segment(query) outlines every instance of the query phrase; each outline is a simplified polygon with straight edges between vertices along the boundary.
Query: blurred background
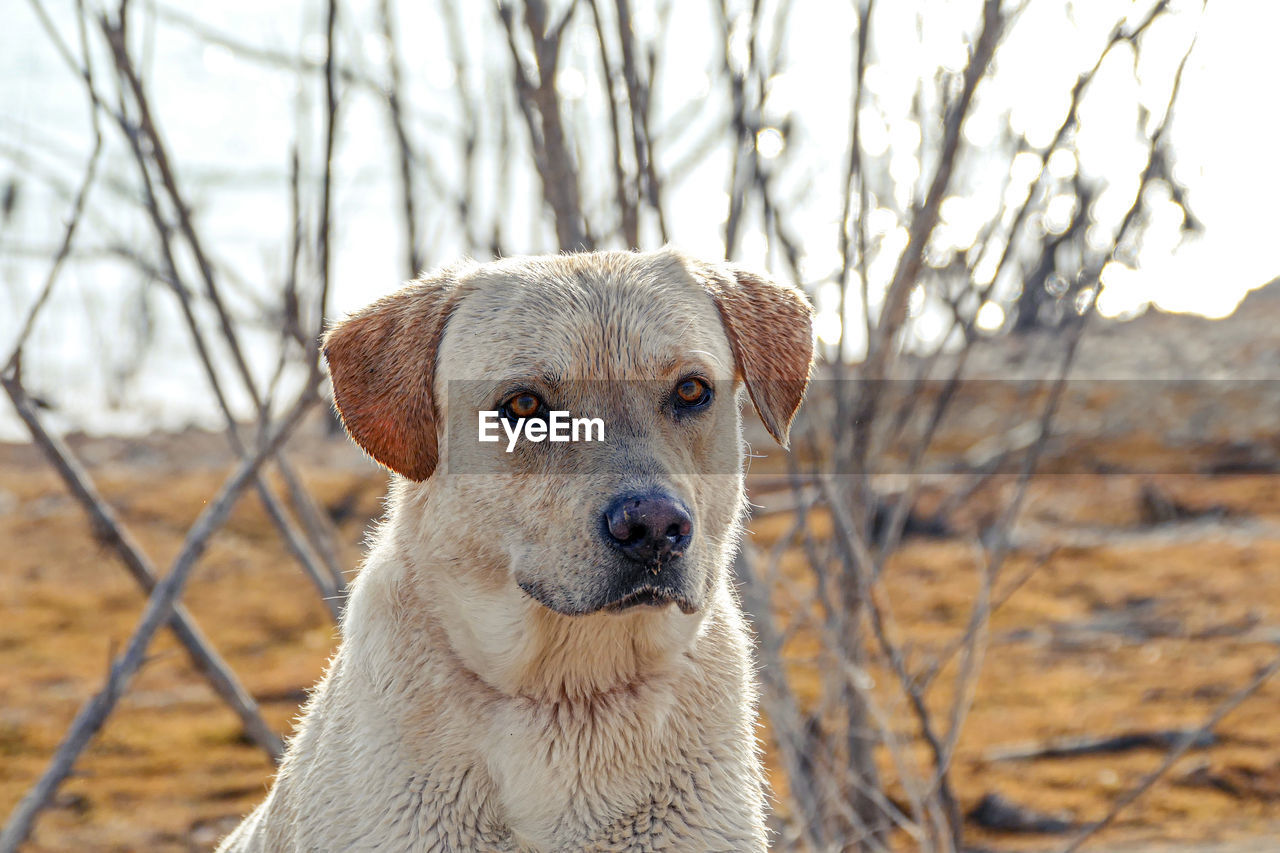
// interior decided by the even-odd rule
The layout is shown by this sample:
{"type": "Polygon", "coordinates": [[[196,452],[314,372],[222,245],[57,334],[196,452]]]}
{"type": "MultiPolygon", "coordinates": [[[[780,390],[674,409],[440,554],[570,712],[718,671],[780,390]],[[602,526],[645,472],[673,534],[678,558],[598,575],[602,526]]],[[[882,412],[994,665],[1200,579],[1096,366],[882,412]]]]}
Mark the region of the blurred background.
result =
{"type": "Polygon", "coordinates": [[[1280,126],[1268,95],[1280,80],[1272,43],[1280,8],[1267,3],[872,0],[593,0],[221,2],[13,0],[0,33],[0,376],[10,405],[0,406],[0,814],[7,815],[0,850],[208,850],[262,796],[289,722],[336,644],[335,618],[385,491],[385,476],[348,443],[330,415],[315,342],[325,324],[456,258],[663,245],[764,270],[810,294],[822,358],[789,455],[750,423],[752,532],[735,570],[757,637],[778,850],[1280,850],[1280,530],[1280,294],[1275,234],[1280,163],[1266,153],[1280,126]]]}

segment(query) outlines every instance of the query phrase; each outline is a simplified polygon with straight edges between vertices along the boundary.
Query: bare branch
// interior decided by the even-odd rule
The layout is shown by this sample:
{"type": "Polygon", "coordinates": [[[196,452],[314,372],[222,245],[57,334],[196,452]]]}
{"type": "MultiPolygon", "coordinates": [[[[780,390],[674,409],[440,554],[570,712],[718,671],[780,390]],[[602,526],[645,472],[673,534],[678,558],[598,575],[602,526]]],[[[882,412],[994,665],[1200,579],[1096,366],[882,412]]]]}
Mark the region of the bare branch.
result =
{"type": "MultiPolygon", "coordinates": [[[[923,203],[912,218],[908,242],[896,267],[874,335],[868,342],[868,354],[863,366],[863,377],[876,378],[885,376],[885,366],[898,332],[905,320],[908,298],[918,279],[925,248],[938,221],[940,205],[948,190],[959,152],[962,125],[969,113],[978,83],[984,78],[1005,26],[1006,19],[1000,8],[1000,0],[984,0],[981,30],[964,74],[963,86],[956,104],[946,118],[938,165],[923,203]]],[[[859,418],[865,418],[868,412],[860,411],[859,418]]]]}
{"type": "Polygon", "coordinates": [[[804,729],[802,715],[786,682],[785,663],[782,653],[782,640],[774,628],[769,593],[758,576],[755,555],[749,544],[745,542],[740,548],[734,570],[735,576],[739,581],[744,607],[753,617],[752,622],[756,635],[758,653],[763,661],[758,672],[764,684],[764,696],[770,717],[773,721],[784,759],[788,762],[787,775],[791,796],[799,813],[799,826],[806,836],[805,843],[813,850],[825,849],[827,837],[818,793],[813,788],[813,774],[804,767],[805,756],[811,752],[805,744],[796,742],[797,737],[804,729]]]}
{"type": "MultiPolygon", "coordinates": [[[[737,252],[741,220],[745,206],[749,169],[747,161],[755,157],[754,133],[748,113],[745,70],[734,70],[730,49],[732,35],[730,14],[726,0],[720,0],[715,6],[718,12],[723,50],[722,65],[730,85],[731,99],[731,127],[734,138],[733,158],[730,175],[729,206],[725,222],[724,252],[726,258],[733,258],[737,252]]],[[[755,27],[755,16],[753,10],[751,26],[755,27]]]]}
{"type": "Polygon", "coordinates": [[[191,219],[189,209],[179,188],[163,141],[153,120],[148,100],[127,49],[125,37],[125,6],[122,6],[120,19],[114,25],[104,16],[98,21],[112,51],[118,73],[128,86],[138,112],[139,124],[137,129],[149,142],[148,152],[159,173],[162,183],[176,213],[180,229],[195,259],[205,286],[206,295],[213,306],[234,361],[245,382],[245,388],[257,408],[261,408],[261,399],[251,379],[251,375],[230,316],[219,294],[214,271],[191,219]]]}
{"type": "Polygon", "coordinates": [[[610,59],[607,43],[607,36],[597,0],[587,0],[591,9],[598,42],[603,81],[610,117],[610,138],[612,146],[616,201],[619,208],[623,240],[628,247],[639,248],[638,194],[624,167],[620,128],[620,112],[614,82],[614,68],[610,59]]]}
{"type": "Polygon", "coordinates": [[[555,84],[563,33],[577,6],[575,0],[558,23],[548,23],[545,0],[526,0],[523,19],[533,43],[537,82],[532,82],[520,56],[512,6],[499,0],[496,10],[506,33],[514,75],[516,99],[527,126],[535,165],[542,181],[543,195],[554,216],[560,250],[571,251],[593,248],[594,241],[583,213],[576,165],[570,152],[562,121],[560,99],[555,84]]]}
{"type": "MultiPolygon", "coordinates": [[[[856,242],[856,257],[866,338],[869,342],[874,331],[869,298],[867,268],[867,220],[869,196],[863,160],[861,129],[861,113],[865,86],[866,64],[875,0],[867,0],[859,7],[858,16],[850,137],[840,232],[841,275],[838,308],[838,316],[844,321],[850,276],[855,264],[852,245],[856,242]],[[858,206],[856,219],[851,222],[854,180],[857,184],[858,206]],[[850,228],[856,235],[856,241],[850,239],[850,228]]],[[[832,363],[843,373],[843,353],[838,351],[832,363]]]]}
{"type": "MultiPolygon", "coordinates": [[[[155,228],[173,292],[177,297],[194,346],[226,423],[228,441],[237,454],[244,457],[246,453],[237,422],[224,391],[207,344],[196,317],[188,290],[181,285],[182,279],[174,254],[170,228],[160,209],[148,168],[148,155],[142,148],[140,136],[149,139],[150,160],[156,163],[173,207],[178,210],[183,232],[202,270],[207,294],[217,308],[222,305],[211,267],[205,258],[200,239],[190,218],[180,212],[187,209],[174,180],[163,145],[150,120],[144,93],[125,46],[123,20],[113,25],[104,16],[99,22],[113,50],[118,72],[127,83],[141,114],[140,132],[127,122],[123,100],[116,118],[130,146],[145,193],[147,211],[155,228]]],[[[280,502],[263,479],[254,473],[254,486],[268,514],[290,551],[316,587],[334,619],[339,616],[345,583],[333,547],[322,547],[328,567],[323,571],[311,545],[297,529],[280,502]]],[[[218,314],[242,381],[251,394],[261,422],[268,414],[241,352],[227,312],[220,308],[218,314]]],[[[288,469],[288,460],[281,456],[277,461],[296,495],[298,490],[297,479],[288,469]]],[[[318,377],[319,363],[318,357],[309,359],[312,381],[318,377]]]]}
{"type": "MultiPolygon", "coordinates": [[[[32,437],[87,515],[95,537],[100,542],[114,549],[129,573],[148,594],[156,586],[156,571],[139,545],[95,487],[92,480],[66,444],[45,427],[36,409],[19,380],[12,378],[0,378],[1,383],[32,437]]],[[[283,743],[262,718],[256,703],[228,665],[211,646],[184,607],[176,604],[168,623],[197,670],[201,672],[217,694],[238,716],[249,740],[259,746],[275,761],[283,754],[283,743]]]]}
{"type": "Polygon", "coordinates": [[[1104,816],[1081,831],[1062,848],[1061,853],[1074,853],[1091,837],[1111,824],[1121,812],[1141,797],[1163,778],[1178,760],[1196,744],[1200,742],[1218,726],[1223,719],[1254,694],[1280,671],[1280,656],[1276,656],[1269,664],[1261,669],[1250,682],[1217,707],[1199,728],[1185,732],[1176,744],[1169,750],[1161,764],[1150,773],[1136,786],[1119,797],[1104,816]]]}
{"type": "MultiPolygon", "coordinates": [[[[462,129],[458,135],[462,146],[461,153],[463,164],[460,190],[455,203],[458,217],[471,251],[483,245],[485,240],[479,231],[479,225],[474,220],[476,186],[478,133],[480,124],[477,107],[468,80],[468,64],[466,58],[464,34],[459,21],[456,7],[452,0],[442,0],[438,7],[445,24],[448,36],[446,44],[451,54],[455,77],[455,88],[459,111],[462,117],[462,129]]],[[[504,108],[501,113],[505,120],[506,113],[504,108]]]]}
{"type": "MultiPolygon", "coordinates": [[[[92,63],[82,9],[78,19],[83,64],[79,69],[89,100],[89,112],[93,137],[92,148],[64,232],[62,240],[46,275],[45,281],[21,326],[9,358],[1,374],[16,377],[19,373],[23,348],[33,329],[38,316],[51,295],[64,263],[71,251],[77,231],[83,217],[89,193],[96,179],[103,142],[99,117],[100,102],[95,88],[92,63]]],[[[67,62],[75,68],[75,61],[57,33],[40,0],[30,0],[45,29],[53,38],[67,62]]]]}
{"type": "Polygon", "coordinates": [[[318,321],[309,341],[308,357],[311,362],[319,362],[319,336],[323,333],[328,307],[331,273],[332,208],[333,159],[337,130],[339,103],[337,95],[335,29],[339,12],[337,0],[328,0],[326,20],[326,37],[325,84],[326,106],[325,139],[318,235],[319,263],[321,280],[318,301],[318,321]]]}
{"type": "MultiPolygon", "coordinates": [[[[834,520],[837,539],[844,551],[862,607],[869,616],[873,635],[897,679],[898,685],[907,698],[922,737],[932,752],[936,767],[946,767],[947,753],[942,736],[937,732],[932,715],[925,703],[924,696],[909,674],[901,645],[890,637],[886,607],[876,594],[872,555],[853,521],[853,517],[837,491],[827,480],[823,479],[818,482],[834,520]]],[[[963,820],[948,774],[942,773],[935,779],[953,848],[959,849],[963,825],[963,820]]]]}
{"type": "MultiPolygon", "coordinates": [[[[217,30],[174,7],[157,3],[149,5],[156,18],[189,34],[203,42],[224,48],[238,58],[261,65],[282,69],[304,75],[325,74],[326,61],[316,61],[282,51],[252,45],[226,32],[217,30]]],[[[344,84],[364,90],[378,97],[383,97],[383,86],[377,79],[350,65],[338,63],[335,68],[336,78],[344,84]]],[[[432,126],[452,132],[456,129],[444,114],[433,112],[425,116],[432,126]]]]}
{"type": "Polygon", "coordinates": [[[406,125],[402,101],[404,86],[390,0],[379,0],[379,18],[383,35],[388,47],[388,66],[389,84],[385,94],[389,118],[397,147],[402,209],[402,223],[405,230],[407,279],[414,279],[422,270],[422,260],[418,247],[418,225],[415,207],[412,165],[414,156],[406,125]]]}
{"type": "Polygon", "coordinates": [[[318,399],[313,382],[309,384],[275,429],[250,457],[242,460],[190,529],[170,570],[154,587],[141,617],[123,653],[113,662],[106,684],[80,710],[42,777],[13,810],[0,837],[0,852],[11,853],[28,836],[38,814],[49,803],[57,789],[69,775],[76,761],[106,721],[144,660],[146,652],[158,630],[170,620],[173,607],[180,597],[190,573],[212,536],[223,524],[244,490],[253,480],[259,469],[276,451],[318,399]]]}
{"type": "MultiPolygon", "coordinates": [[[[1121,43],[1135,44],[1154,22],[1169,11],[1169,0],[1159,0],[1131,31],[1117,26],[1100,52],[1092,67],[1079,77],[1073,87],[1067,112],[1049,144],[1039,153],[1040,167],[1014,217],[1000,257],[990,281],[979,293],[979,304],[988,297],[1001,277],[1020,241],[1022,230],[1028,220],[1033,201],[1038,195],[1043,183],[1049,156],[1060,147],[1077,125],[1079,108],[1083,98],[1108,55],[1121,43]]],[[[974,318],[970,317],[966,323],[965,335],[971,334],[974,318]]],[[[986,250],[986,246],[975,261],[975,267],[986,250]]]]}
{"type": "Polygon", "coordinates": [[[615,0],[619,38],[622,51],[624,76],[628,93],[628,102],[631,119],[633,145],[638,181],[643,183],[644,191],[643,195],[656,215],[661,240],[665,243],[669,239],[667,226],[661,199],[661,184],[656,172],[653,153],[653,139],[649,128],[650,98],[649,87],[640,74],[635,53],[635,38],[629,0],[615,0]]]}

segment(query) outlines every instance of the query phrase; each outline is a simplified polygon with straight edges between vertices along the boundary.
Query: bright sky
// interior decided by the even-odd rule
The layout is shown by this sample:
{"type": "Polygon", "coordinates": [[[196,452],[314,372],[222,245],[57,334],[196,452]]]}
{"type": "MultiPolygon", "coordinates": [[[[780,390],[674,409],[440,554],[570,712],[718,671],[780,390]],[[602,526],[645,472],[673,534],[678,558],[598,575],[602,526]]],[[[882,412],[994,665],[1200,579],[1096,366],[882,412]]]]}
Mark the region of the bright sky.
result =
{"type": "MultiPolygon", "coordinates": [[[[1081,113],[1079,155],[1052,158],[1049,173],[1109,178],[1112,187],[1098,199],[1101,219],[1114,222],[1130,202],[1144,152],[1137,139],[1135,98],[1160,118],[1176,63],[1200,25],[1172,130],[1177,173],[1206,232],[1183,244],[1172,204],[1159,204],[1136,270],[1114,264],[1106,270],[1098,309],[1111,317],[1130,314],[1147,305],[1223,317],[1252,289],[1280,274],[1277,240],[1280,159],[1270,154],[1280,136],[1280,54],[1272,45],[1280,26],[1280,2],[1211,0],[1201,21],[1199,0],[1174,0],[1176,12],[1149,31],[1135,82],[1131,53],[1119,49],[1101,72],[1081,113]]],[[[144,25],[146,4],[136,4],[135,34],[149,70],[153,106],[211,247],[244,284],[228,289],[240,311],[275,299],[284,265],[288,210],[284,185],[298,93],[293,75],[246,60],[164,21],[144,25]]],[[[144,299],[154,340],[138,365],[133,352],[140,302],[139,275],[114,259],[70,263],[29,351],[27,378],[79,407],[68,423],[105,432],[215,421],[172,298],[156,287],[144,299]],[[108,390],[124,382],[123,398],[108,390]]],[[[855,305],[843,319],[834,312],[834,285],[820,283],[835,271],[849,118],[855,7],[851,0],[794,0],[786,25],[785,72],[774,82],[765,113],[770,122],[794,115],[790,137],[766,129],[757,148],[776,165],[791,229],[804,245],[804,283],[814,286],[824,338],[862,327],[855,305]]],[[[74,188],[90,144],[83,94],[24,3],[0,33],[0,175],[22,180],[20,213],[5,225],[0,245],[30,248],[30,254],[0,252],[0,351],[5,351],[48,266],[37,250],[57,243],[67,203],[48,178],[74,188]]],[[[963,132],[974,154],[943,207],[938,243],[965,246],[998,206],[1009,174],[1016,190],[1034,176],[1035,157],[989,156],[1007,119],[1034,144],[1045,144],[1061,120],[1071,84],[1097,53],[1119,10],[1141,18],[1150,2],[1032,0],[997,57],[998,69],[963,132]]],[[[870,265],[870,294],[876,303],[907,235],[898,215],[920,170],[912,147],[931,132],[908,116],[916,79],[941,66],[957,71],[965,62],[964,31],[977,20],[982,0],[880,1],[863,137],[880,185],[896,184],[869,214],[872,235],[888,249],[870,265]]],[[[345,104],[336,169],[334,314],[346,313],[397,287],[403,275],[396,189],[384,107],[370,92],[352,89],[345,104]]],[[[711,1],[674,3],[654,101],[661,170],[674,168],[716,123],[724,125],[729,107],[711,1]]],[[[398,3],[415,136],[444,181],[457,181],[456,87],[436,2],[398,3]]],[[[600,127],[607,117],[595,39],[586,16],[570,32],[559,83],[573,125],[583,136],[583,184],[598,216],[612,215],[611,157],[600,127]]],[[[307,0],[225,0],[219,4],[175,5],[215,29],[269,49],[323,58],[322,5],[307,0]]],[[[480,207],[499,211],[509,252],[555,249],[528,164],[507,172],[491,116],[481,139],[480,207]]],[[[730,148],[723,140],[665,196],[672,239],[693,253],[719,255],[727,206],[730,148]]],[[[491,96],[510,88],[507,56],[489,3],[458,4],[473,62],[468,83],[491,96]]],[[[81,246],[150,244],[150,225],[117,195],[99,186],[81,246]]],[[[346,0],[352,37],[340,45],[345,56],[380,75],[387,47],[375,30],[372,0],[346,0]]],[[[429,263],[447,263],[467,250],[450,208],[434,197],[422,206],[429,263]]],[[[780,258],[768,258],[758,217],[746,221],[739,259],[784,274],[780,258]]],[[[247,335],[251,362],[268,374],[275,363],[276,332],[247,335]]],[[[117,132],[108,126],[108,176],[135,179],[117,132]]],[[[69,43],[76,44],[71,0],[46,0],[69,43]]],[[[635,3],[639,31],[655,31],[654,4],[635,3]]],[[[747,28],[738,26],[731,41],[730,59],[742,62],[747,28]]],[[[304,138],[304,158],[314,168],[320,134],[304,138]]],[[[984,308],[983,324],[999,325],[1000,308],[984,308]]],[[[1049,209],[1050,224],[1072,213],[1061,205],[1049,209]]],[[[306,119],[318,127],[316,88],[306,119]]],[[[526,132],[517,117],[510,129],[518,145],[526,132]]],[[[779,0],[763,0],[770,21],[779,0]]],[[[651,223],[642,241],[659,242],[651,223]]]]}
{"type": "MultiPolygon", "coordinates": [[[[1099,218],[1114,226],[1129,205],[1147,152],[1137,137],[1138,103],[1149,111],[1148,133],[1163,114],[1175,68],[1199,26],[1199,37],[1185,74],[1171,135],[1177,158],[1175,176],[1186,186],[1193,211],[1206,227],[1204,235],[1182,238],[1179,213],[1163,184],[1152,187],[1153,219],[1135,269],[1115,262],[1105,270],[1098,308],[1104,316],[1130,317],[1149,304],[1171,311],[1226,317],[1249,291],[1280,275],[1280,252],[1275,247],[1276,199],[1280,197],[1280,160],[1265,154],[1280,137],[1280,116],[1271,94],[1280,83],[1280,55],[1274,49],[1274,33],[1280,30],[1280,3],[1211,1],[1202,18],[1199,0],[1184,0],[1147,32],[1135,80],[1132,52],[1121,46],[1104,65],[1082,107],[1078,160],[1065,154],[1049,161],[1050,174],[1067,178],[1077,170],[1111,184],[1098,200],[1099,218]]],[[[944,202],[939,238],[964,248],[1002,202],[999,194],[1010,165],[1002,154],[983,164],[982,147],[991,146],[1006,119],[1034,145],[1046,145],[1063,117],[1075,75],[1092,64],[1120,10],[1141,20],[1151,3],[1050,2],[1033,0],[997,56],[998,74],[980,96],[964,135],[977,154],[970,174],[952,184],[957,196],[944,202]]],[[[829,0],[792,4],[785,73],[775,81],[768,112],[800,116],[783,174],[805,189],[793,223],[809,251],[804,270],[811,281],[820,280],[840,265],[836,252],[844,153],[849,123],[851,43],[855,29],[854,3],[829,0]]],[[[879,4],[868,85],[876,104],[863,110],[865,149],[886,166],[901,190],[920,177],[912,152],[922,130],[908,115],[916,80],[938,64],[956,71],[965,63],[964,30],[977,20],[979,3],[926,0],[918,4],[879,4]]],[[[681,241],[715,252],[725,212],[724,174],[710,167],[695,172],[673,215],[681,241]]],[[[677,104],[708,88],[701,4],[689,4],[676,13],[689,19],[672,27],[676,40],[666,59],[675,66],[659,93],[677,104]]],[[[855,304],[843,319],[834,312],[837,290],[831,284],[817,289],[820,336],[833,341],[843,328],[853,337],[862,323],[855,304]]],[[[906,243],[906,229],[891,209],[871,212],[872,232],[896,250],[906,243]]],[[[1027,153],[1013,161],[1013,198],[1033,178],[1039,160],[1027,153]]],[[[759,224],[744,237],[742,253],[747,262],[769,265],[759,224]]],[[[869,273],[873,302],[892,274],[895,252],[885,252],[869,273]]],[[[941,310],[923,313],[922,333],[942,329],[941,310]]],[[[766,132],[759,141],[762,155],[778,152],[780,136],[766,132]]],[[[987,305],[981,323],[998,327],[1004,315],[997,305],[987,305]]],[[[1065,224],[1071,214],[1071,205],[1050,207],[1049,219],[1065,224]]],[[[903,194],[889,207],[905,208],[903,194]]]]}
{"type": "Polygon", "coordinates": [[[1280,31],[1280,3],[1211,0],[1186,75],[1173,132],[1178,158],[1176,176],[1188,186],[1194,210],[1207,226],[1204,237],[1179,247],[1168,240],[1153,239],[1142,256],[1142,271],[1108,278],[1100,309],[1114,313],[1147,300],[1166,310],[1224,316],[1233,310],[1246,291],[1280,276],[1280,247],[1275,240],[1280,223],[1280,159],[1274,154],[1280,135],[1280,114],[1276,93],[1280,85],[1280,53],[1275,50],[1275,34],[1280,31]]]}

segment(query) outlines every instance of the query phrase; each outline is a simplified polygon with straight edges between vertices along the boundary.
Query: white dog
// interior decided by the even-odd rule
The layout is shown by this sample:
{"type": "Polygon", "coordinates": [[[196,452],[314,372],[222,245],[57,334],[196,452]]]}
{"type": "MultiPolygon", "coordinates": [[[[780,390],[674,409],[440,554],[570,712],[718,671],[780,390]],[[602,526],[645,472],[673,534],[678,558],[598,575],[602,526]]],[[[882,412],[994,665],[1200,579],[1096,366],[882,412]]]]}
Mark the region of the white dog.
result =
{"type": "Polygon", "coordinates": [[[763,850],[767,844],[749,637],[728,579],[744,508],[739,398],[744,387],[769,431],[783,444],[804,392],[812,359],[811,311],[799,292],[725,265],[696,262],[668,248],[652,254],[614,252],[507,260],[449,268],[383,299],[333,329],[324,343],[337,406],[351,435],[373,458],[395,472],[387,518],[351,591],[338,652],[309,702],[268,799],[221,845],[223,851],[386,851],[763,850]],[[518,426],[564,410],[601,418],[604,440],[569,444],[478,441],[478,414],[487,410],[518,426]]]}

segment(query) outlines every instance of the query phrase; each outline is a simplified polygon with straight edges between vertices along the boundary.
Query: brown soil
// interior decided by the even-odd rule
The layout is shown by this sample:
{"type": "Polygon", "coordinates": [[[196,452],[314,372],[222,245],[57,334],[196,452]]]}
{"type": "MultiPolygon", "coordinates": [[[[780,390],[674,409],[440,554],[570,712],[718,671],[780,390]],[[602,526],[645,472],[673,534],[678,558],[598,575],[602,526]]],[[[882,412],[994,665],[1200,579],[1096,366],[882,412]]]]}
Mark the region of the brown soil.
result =
{"type": "MultiPolygon", "coordinates": [[[[1064,736],[1102,735],[1193,726],[1275,654],[1280,620],[1280,475],[1134,477],[1081,475],[1040,477],[1033,485],[1025,515],[1031,531],[1091,530],[1093,545],[1064,547],[996,613],[977,695],[956,762],[957,789],[966,810],[991,791],[1025,807],[1087,821],[1102,815],[1111,800],[1159,762],[1159,750],[1029,761],[994,760],[996,750],[1064,736]],[[1156,535],[1125,537],[1143,525],[1153,487],[1179,506],[1224,509],[1192,538],[1156,535]],[[1243,533],[1228,521],[1244,517],[1255,523],[1243,533]]],[[[0,812],[7,812],[39,774],[80,704],[100,685],[110,656],[128,637],[144,599],[114,558],[94,542],[78,508],[29,447],[0,451],[0,573],[0,812]]],[[[125,700],[36,828],[31,850],[205,850],[262,796],[273,772],[265,757],[241,738],[234,716],[219,705],[169,637],[164,636],[125,700]]],[[[260,702],[270,722],[285,731],[335,645],[335,631],[319,601],[250,496],[244,499],[194,575],[184,602],[260,702]]],[[[1269,685],[1223,723],[1218,745],[1189,754],[1170,777],[1104,834],[1109,842],[1255,839],[1280,826],[1280,687],[1269,685]]],[[[180,464],[141,460],[125,444],[84,446],[102,490],[159,566],[174,556],[184,531],[223,477],[216,450],[190,438],[180,464]]],[[[964,626],[975,589],[973,546],[962,538],[909,541],[886,574],[898,621],[921,653],[942,646],[964,626]]],[[[300,454],[306,480],[323,503],[339,514],[346,564],[358,565],[360,540],[379,510],[384,479],[337,442],[315,442],[300,454]]],[[[1000,479],[972,498],[959,518],[980,519],[1006,498],[1012,483],[1000,479]]],[[[972,840],[1000,849],[1048,849],[1054,840],[974,831],[972,840]]],[[[1012,579],[1052,542],[1028,534],[1005,573],[1012,579]]],[[[787,531],[790,517],[774,514],[758,521],[754,540],[763,546],[787,531]]],[[[789,650],[802,680],[811,651],[800,636],[789,650]]],[[[934,701],[945,702],[950,681],[944,674],[934,701]]],[[[808,687],[816,696],[820,674],[810,670],[808,687]]]]}

